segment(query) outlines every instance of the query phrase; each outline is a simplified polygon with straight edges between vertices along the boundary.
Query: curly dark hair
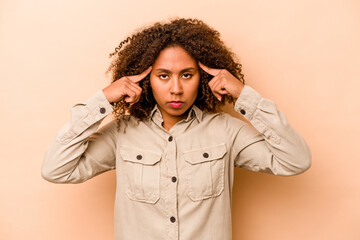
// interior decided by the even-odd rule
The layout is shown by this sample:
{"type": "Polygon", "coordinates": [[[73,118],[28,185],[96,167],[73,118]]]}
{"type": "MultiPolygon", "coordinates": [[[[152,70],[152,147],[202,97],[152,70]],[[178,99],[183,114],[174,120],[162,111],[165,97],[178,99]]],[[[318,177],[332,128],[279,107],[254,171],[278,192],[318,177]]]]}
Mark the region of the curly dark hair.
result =
{"type": "MultiPolygon", "coordinates": [[[[153,64],[162,50],[168,47],[179,46],[188,52],[195,60],[200,62],[211,68],[222,69],[226,69],[243,83],[245,83],[244,76],[241,72],[241,64],[237,62],[235,54],[225,46],[224,42],[220,38],[220,33],[207,25],[203,21],[196,19],[175,18],[168,23],[157,22],[149,27],[139,29],[131,36],[122,41],[112,54],[110,52],[110,57],[114,58],[107,72],[112,72],[112,82],[116,81],[122,77],[140,74],[153,64]]],[[[129,114],[141,121],[150,117],[150,113],[156,103],[151,90],[149,75],[138,83],[142,90],[140,100],[131,106],[123,98],[121,101],[114,103],[114,113],[119,131],[121,119],[129,119],[129,114]]],[[[220,106],[224,105],[226,101],[233,104],[236,99],[229,95],[224,95],[221,102],[213,95],[208,83],[213,77],[205,72],[199,66],[200,76],[200,83],[197,97],[194,103],[200,110],[214,113],[220,111],[220,106]]]]}

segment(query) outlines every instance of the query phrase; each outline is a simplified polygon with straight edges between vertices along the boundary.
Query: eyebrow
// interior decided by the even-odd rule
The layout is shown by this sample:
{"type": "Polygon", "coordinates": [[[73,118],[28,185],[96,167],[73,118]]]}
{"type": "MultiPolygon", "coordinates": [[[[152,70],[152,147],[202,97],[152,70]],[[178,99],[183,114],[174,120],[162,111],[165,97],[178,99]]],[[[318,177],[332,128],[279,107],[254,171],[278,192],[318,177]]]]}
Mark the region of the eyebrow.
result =
{"type": "MultiPolygon", "coordinates": [[[[167,69],[159,68],[158,69],[154,69],[156,70],[154,71],[161,72],[171,73],[171,71],[167,69]]],[[[186,68],[180,71],[180,73],[181,73],[191,70],[196,70],[196,68],[190,67],[188,68],[186,68]]]]}

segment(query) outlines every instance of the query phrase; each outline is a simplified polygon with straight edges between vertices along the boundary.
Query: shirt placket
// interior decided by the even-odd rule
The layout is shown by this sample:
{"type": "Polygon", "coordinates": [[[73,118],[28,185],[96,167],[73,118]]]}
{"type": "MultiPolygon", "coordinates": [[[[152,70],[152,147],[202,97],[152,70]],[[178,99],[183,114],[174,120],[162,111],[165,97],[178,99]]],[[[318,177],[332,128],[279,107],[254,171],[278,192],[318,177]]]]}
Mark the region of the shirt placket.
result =
{"type": "Polygon", "coordinates": [[[182,120],[177,123],[167,132],[162,126],[163,119],[160,112],[156,112],[152,117],[152,121],[155,127],[155,131],[160,135],[166,139],[167,143],[165,147],[163,157],[165,161],[165,166],[162,171],[165,171],[165,177],[166,175],[165,183],[163,189],[164,196],[164,200],[167,211],[167,224],[166,228],[167,240],[179,240],[179,230],[178,207],[178,179],[177,150],[176,137],[178,137],[187,129],[189,125],[193,122],[195,113],[191,111],[186,120],[182,120]]]}
{"type": "Polygon", "coordinates": [[[175,129],[171,129],[166,135],[167,139],[167,144],[165,150],[165,157],[167,174],[167,186],[165,203],[167,207],[168,211],[168,239],[174,240],[178,240],[178,233],[179,229],[178,218],[177,195],[177,181],[178,183],[176,155],[177,150],[176,143],[173,133],[175,129]]]}

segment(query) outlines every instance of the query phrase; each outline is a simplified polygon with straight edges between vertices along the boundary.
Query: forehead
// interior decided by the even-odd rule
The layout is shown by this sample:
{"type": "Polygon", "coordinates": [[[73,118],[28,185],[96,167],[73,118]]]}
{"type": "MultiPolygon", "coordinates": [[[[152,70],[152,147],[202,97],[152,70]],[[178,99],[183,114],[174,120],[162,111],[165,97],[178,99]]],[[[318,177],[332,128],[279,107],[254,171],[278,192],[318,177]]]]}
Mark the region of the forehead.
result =
{"type": "Polygon", "coordinates": [[[172,69],[181,69],[189,67],[196,67],[197,65],[195,59],[187,52],[182,48],[178,46],[174,46],[176,47],[169,47],[162,50],[157,58],[153,64],[153,69],[159,68],[172,69]]]}

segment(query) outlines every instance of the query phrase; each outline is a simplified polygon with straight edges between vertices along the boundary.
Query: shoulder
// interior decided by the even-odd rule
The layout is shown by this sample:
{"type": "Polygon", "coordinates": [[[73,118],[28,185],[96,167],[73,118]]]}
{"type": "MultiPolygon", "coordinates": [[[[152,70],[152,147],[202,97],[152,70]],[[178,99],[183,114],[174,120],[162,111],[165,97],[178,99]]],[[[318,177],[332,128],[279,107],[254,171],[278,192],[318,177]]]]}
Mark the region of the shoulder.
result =
{"type": "Polygon", "coordinates": [[[106,122],[103,126],[102,128],[107,131],[115,134],[116,132],[120,133],[125,131],[125,129],[129,129],[136,128],[136,126],[138,126],[141,121],[137,118],[133,116],[129,115],[128,115],[117,118],[113,117],[107,121],[106,122]]]}
{"type": "Polygon", "coordinates": [[[213,127],[218,127],[224,129],[224,128],[229,131],[234,131],[232,130],[243,128],[243,127],[248,125],[248,124],[240,119],[233,116],[225,112],[221,112],[215,113],[204,112],[203,117],[203,122],[213,127]]]}

